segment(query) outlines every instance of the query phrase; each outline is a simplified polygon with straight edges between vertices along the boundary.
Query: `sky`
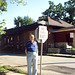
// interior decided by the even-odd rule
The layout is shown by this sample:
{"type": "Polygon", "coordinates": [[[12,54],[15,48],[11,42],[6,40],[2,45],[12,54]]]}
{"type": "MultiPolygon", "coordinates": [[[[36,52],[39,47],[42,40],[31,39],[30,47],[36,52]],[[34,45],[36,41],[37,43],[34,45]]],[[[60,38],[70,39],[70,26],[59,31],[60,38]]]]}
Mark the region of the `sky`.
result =
{"type": "Polygon", "coordinates": [[[38,19],[38,17],[42,16],[42,12],[43,12],[47,9],[49,8],[49,4],[48,1],[53,1],[56,6],[57,4],[62,3],[64,6],[64,2],[68,1],[69,0],[25,0],[27,3],[26,7],[25,5],[24,7],[21,3],[18,7],[16,3],[15,4],[11,4],[10,1],[11,0],[6,0],[8,5],[7,6],[7,12],[3,12],[2,16],[0,13],[0,21],[3,19],[7,20],[5,21],[6,23],[5,27],[9,28],[7,29],[15,27],[14,22],[14,18],[17,18],[19,16],[24,17],[25,16],[29,16],[30,17],[35,21],[39,20],[38,19]]]}

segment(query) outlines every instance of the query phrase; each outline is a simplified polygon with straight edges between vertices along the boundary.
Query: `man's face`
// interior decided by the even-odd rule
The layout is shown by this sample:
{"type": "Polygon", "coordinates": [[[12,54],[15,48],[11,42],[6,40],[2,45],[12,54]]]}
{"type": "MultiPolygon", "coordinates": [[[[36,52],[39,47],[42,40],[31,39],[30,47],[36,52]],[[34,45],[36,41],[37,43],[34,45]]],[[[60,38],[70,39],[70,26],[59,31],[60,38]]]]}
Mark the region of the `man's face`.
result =
{"type": "Polygon", "coordinates": [[[33,41],[34,39],[34,37],[32,36],[30,36],[30,40],[33,41]]]}

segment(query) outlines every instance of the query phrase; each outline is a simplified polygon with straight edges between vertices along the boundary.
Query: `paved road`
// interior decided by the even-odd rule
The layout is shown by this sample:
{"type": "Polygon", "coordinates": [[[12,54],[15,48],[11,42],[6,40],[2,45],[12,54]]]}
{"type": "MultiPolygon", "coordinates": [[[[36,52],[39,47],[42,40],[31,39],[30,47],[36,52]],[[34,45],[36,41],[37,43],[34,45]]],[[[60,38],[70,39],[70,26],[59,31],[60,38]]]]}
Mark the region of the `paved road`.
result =
{"type": "MultiPolygon", "coordinates": [[[[75,75],[75,58],[69,58],[59,57],[47,56],[43,56],[42,67],[42,74],[45,75],[75,75]]],[[[0,63],[7,65],[15,66],[26,71],[27,71],[27,65],[26,56],[24,55],[0,55],[0,63]]],[[[40,67],[39,63],[40,65],[40,56],[38,56],[38,73],[39,71],[40,67]]]]}

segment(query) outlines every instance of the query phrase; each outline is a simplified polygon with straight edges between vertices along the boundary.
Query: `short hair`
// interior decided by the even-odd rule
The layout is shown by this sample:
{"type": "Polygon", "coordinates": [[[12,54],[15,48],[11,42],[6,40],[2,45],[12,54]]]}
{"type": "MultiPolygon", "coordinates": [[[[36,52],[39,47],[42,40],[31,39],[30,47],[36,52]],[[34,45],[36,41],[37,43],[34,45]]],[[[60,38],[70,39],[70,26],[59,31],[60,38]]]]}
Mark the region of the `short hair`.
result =
{"type": "Polygon", "coordinates": [[[32,35],[31,33],[29,37],[32,37],[30,36],[34,37],[33,33],[32,35]]]}

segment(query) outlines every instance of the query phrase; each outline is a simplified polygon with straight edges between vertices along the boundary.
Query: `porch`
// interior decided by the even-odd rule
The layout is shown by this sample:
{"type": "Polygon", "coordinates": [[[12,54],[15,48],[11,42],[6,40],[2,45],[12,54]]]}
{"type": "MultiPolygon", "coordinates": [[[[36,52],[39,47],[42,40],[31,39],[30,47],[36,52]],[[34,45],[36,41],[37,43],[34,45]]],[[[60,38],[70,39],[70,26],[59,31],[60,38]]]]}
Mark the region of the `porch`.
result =
{"type": "Polygon", "coordinates": [[[53,44],[55,48],[74,48],[75,46],[75,27],[71,27],[67,28],[63,28],[59,30],[55,31],[52,32],[54,36],[54,40],[53,44]]]}

